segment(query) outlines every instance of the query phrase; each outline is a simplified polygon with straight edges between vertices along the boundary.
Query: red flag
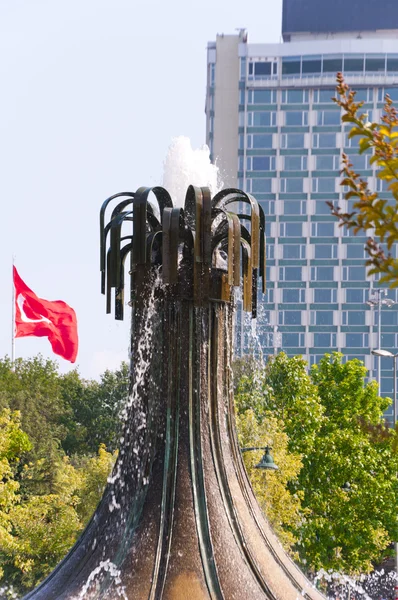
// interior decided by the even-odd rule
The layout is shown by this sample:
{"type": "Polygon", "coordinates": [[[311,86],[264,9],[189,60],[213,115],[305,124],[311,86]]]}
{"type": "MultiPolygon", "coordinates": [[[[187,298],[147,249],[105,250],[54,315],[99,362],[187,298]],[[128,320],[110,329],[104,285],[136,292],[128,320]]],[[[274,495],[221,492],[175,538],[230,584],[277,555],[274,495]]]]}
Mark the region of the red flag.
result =
{"type": "Polygon", "coordinates": [[[15,289],[15,337],[35,336],[40,337],[48,337],[54,353],[73,363],[76,359],[78,348],[77,320],[75,312],[69,305],[62,301],[48,301],[40,298],[22,281],[14,265],[13,270],[13,277],[15,289]]]}

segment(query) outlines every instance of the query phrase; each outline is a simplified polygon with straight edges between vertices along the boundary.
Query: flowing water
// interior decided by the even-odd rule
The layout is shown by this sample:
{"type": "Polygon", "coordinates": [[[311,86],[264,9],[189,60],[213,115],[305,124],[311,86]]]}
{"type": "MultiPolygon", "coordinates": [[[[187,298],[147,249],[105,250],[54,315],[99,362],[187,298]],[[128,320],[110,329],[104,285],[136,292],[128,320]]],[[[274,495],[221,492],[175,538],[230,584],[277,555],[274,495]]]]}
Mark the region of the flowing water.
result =
{"type": "Polygon", "coordinates": [[[173,139],[170,145],[164,162],[163,185],[169,192],[176,207],[183,207],[185,198],[186,191],[189,185],[193,185],[199,187],[208,187],[213,197],[223,186],[220,174],[218,167],[210,162],[210,149],[205,145],[198,149],[193,149],[189,137],[180,136],[173,139]]]}

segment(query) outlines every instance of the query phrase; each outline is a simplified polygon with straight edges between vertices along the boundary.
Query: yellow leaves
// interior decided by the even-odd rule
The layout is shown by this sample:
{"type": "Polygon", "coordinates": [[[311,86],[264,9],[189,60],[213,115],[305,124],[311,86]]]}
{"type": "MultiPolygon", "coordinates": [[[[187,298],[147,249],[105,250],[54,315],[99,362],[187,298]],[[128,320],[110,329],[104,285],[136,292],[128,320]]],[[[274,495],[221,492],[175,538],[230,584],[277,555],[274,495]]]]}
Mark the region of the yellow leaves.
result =
{"type": "Polygon", "coordinates": [[[288,451],[288,438],[280,421],[270,414],[259,423],[253,411],[247,410],[243,415],[238,415],[237,420],[238,437],[242,447],[263,446],[272,445],[272,454],[275,462],[279,467],[278,471],[272,472],[259,470],[255,468],[262,456],[264,451],[247,452],[243,454],[245,464],[255,493],[260,505],[285,548],[293,554],[292,547],[297,540],[288,528],[295,525],[302,514],[301,509],[301,494],[292,494],[286,485],[296,479],[302,467],[301,456],[288,451]]]}
{"type": "Polygon", "coordinates": [[[362,154],[371,147],[372,143],[370,139],[365,138],[361,138],[358,145],[359,145],[359,154],[362,154]]]}

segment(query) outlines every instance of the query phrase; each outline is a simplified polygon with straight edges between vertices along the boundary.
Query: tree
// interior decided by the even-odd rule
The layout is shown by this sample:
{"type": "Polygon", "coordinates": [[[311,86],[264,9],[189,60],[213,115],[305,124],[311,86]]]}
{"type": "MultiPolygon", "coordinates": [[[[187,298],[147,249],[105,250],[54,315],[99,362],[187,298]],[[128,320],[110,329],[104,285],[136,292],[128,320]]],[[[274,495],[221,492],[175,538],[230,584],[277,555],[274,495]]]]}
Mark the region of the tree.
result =
{"type": "MultiPolygon", "coordinates": [[[[396,450],[397,435],[384,424],[383,414],[391,400],[379,397],[376,382],[365,383],[366,369],[358,359],[343,363],[341,354],[327,355],[306,374],[304,361],[298,357],[289,358],[282,353],[273,358],[256,377],[242,377],[243,383],[238,383],[236,397],[239,427],[244,433],[243,443],[252,438],[250,445],[256,445],[260,427],[265,426],[264,439],[269,439],[273,430],[287,434],[286,447],[293,455],[300,449],[302,467],[299,472],[285,480],[283,484],[290,496],[299,498],[298,515],[293,521],[286,520],[280,525],[288,540],[297,539],[296,548],[304,569],[313,572],[332,569],[350,574],[371,571],[373,562],[379,561],[385,554],[389,542],[398,537],[397,502],[397,482],[398,458],[396,450]],[[250,412],[250,384],[254,394],[254,410],[250,412]],[[350,483],[352,491],[347,493],[341,488],[346,482],[350,483]],[[267,424],[270,414],[275,420],[270,431],[267,424]]],[[[249,473],[261,502],[261,489],[264,498],[271,477],[259,482],[258,470],[250,469],[249,473]]],[[[265,512],[273,523],[271,503],[275,502],[275,518],[281,509],[275,500],[268,497],[265,512]]]]}
{"type": "Polygon", "coordinates": [[[334,353],[325,357],[311,368],[311,377],[316,386],[325,411],[322,425],[311,453],[303,459],[303,468],[299,476],[300,489],[304,492],[303,505],[310,515],[300,526],[297,534],[301,539],[300,555],[314,571],[323,568],[354,574],[372,571],[372,562],[379,560],[391,540],[396,538],[398,531],[397,505],[396,500],[398,459],[393,447],[396,432],[390,432],[383,422],[383,414],[389,403],[389,399],[379,397],[376,382],[365,383],[366,369],[361,362],[355,359],[342,364],[342,354],[334,353]],[[346,482],[350,483],[352,492],[346,492],[342,487],[346,482]]]}
{"type": "Polygon", "coordinates": [[[104,443],[109,451],[114,452],[118,446],[121,423],[120,418],[121,408],[128,398],[129,388],[129,366],[123,361],[120,368],[113,372],[108,370],[102,374],[99,382],[83,380],[76,370],[65,375],[60,378],[61,394],[62,400],[66,408],[62,421],[68,432],[62,442],[62,447],[68,455],[76,454],[96,454],[99,445],[104,443]]]}
{"type": "Polygon", "coordinates": [[[11,361],[6,357],[0,361],[0,408],[8,408],[13,411],[18,410],[21,416],[21,427],[30,439],[32,446],[29,456],[31,460],[38,458],[45,458],[50,465],[57,455],[60,444],[67,432],[61,421],[67,411],[60,394],[58,367],[55,362],[43,359],[40,355],[29,360],[17,359],[12,367],[11,361]]]}
{"type": "MultiPolygon", "coordinates": [[[[56,463],[51,493],[26,494],[21,492],[26,488],[32,490],[31,486],[24,485],[27,480],[34,479],[39,492],[40,489],[37,484],[43,471],[42,459],[25,465],[20,476],[21,485],[12,477],[12,473],[6,474],[7,500],[0,503],[0,581],[13,586],[19,593],[24,593],[36,585],[53,570],[75,542],[78,536],[91,517],[101,497],[116,456],[108,453],[102,445],[96,457],[81,459],[79,465],[73,465],[66,455],[56,463]]],[[[3,438],[8,440],[6,446],[11,447],[15,436],[14,430],[2,432],[1,423],[9,418],[7,413],[0,419],[0,447],[3,438]]],[[[16,430],[24,444],[18,450],[19,456],[30,447],[23,432],[16,430]]],[[[5,498],[6,494],[0,494],[0,499],[5,498]]],[[[43,489],[47,490],[47,484],[43,484],[43,489]]]]}
{"type": "Polygon", "coordinates": [[[371,152],[370,164],[378,168],[376,175],[381,181],[386,182],[387,191],[391,192],[392,202],[369,188],[368,182],[355,171],[347,155],[343,154],[342,184],[350,189],[345,195],[346,200],[353,200],[353,212],[345,212],[329,203],[333,214],[340,219],[341,224],[353,229],[354,233],[363,232],[367,235],[372,232],[367,241],[366,248],[369,257],[366,263],[370,268],[368,275],[381,274],[380,283],[389,283],[391,287],[398,287],[398,259],[392,257],[389,252],[398,239],[398,115],[389,96],[385,98],[384,112],[380,123],[369,123],[367,114],[362,111],[363,102],[355,103],[355,94],[344,81],[344,76],[340,72],[337,77],[337,88],[338,96],[334,101],[345,111],[342,119],[343,123],[351,125],[350,138],[359,137],[359,153],[371,152]]]}
{"type": "Polygon", "coordinates": [[[53,569],[71,547],[94,511],[101,497],[116,456],[107,451],[105,444],[116,447],[118,438],[118,409],[128,392],[128,366],[123,364],[117,372],[107,372],[102,375],[100,382],[83,380],[76,370],[64,376],[59,374],[57,364],[39,357],[27,360],[17,359],[13,369],[9,358],[0,361],[0,582],[13,586],[18,593],[24,593],[34,586],[53,569]],[[66,450],[70,451],[71,456],[66,455],[66,450]]]}
{"type": "Polygon", "coordinates": [[[303,511],[301,505],[302,492],[291,492],[288,484],[296,480],[302,466],[300,454],[290,452],[288,448],[288,437],[281,422],[269,413],[259,423],[253,410],[247,410],[236,417],[239,441],[241,447],[259,447],[271,446],[274,459],[279,468],[274,473],[254,468],[261,458],[263,451],[250,452],[244,453],[244,461],[255,493],[261,507],[285,548],[295,556],[294,547],[297,540],[292,532],[303,511]]]}
{"type": "Polygon", "coordinates": [[[262,368],[259,363],[256,370],[252,368],[252,359],[248,359],[251,370],[240,378],[235,388],[235,399],[239,414],[251,408],[255,413],[257,418],[260,422],[265,414],[270,413],[283,423],[289,439],[289,447],[293,452],[308,453],[313,443],[317,432],[321,425],[323,411],[316,387],[307,372],[307,364],[303,358],[299,356],[288,358],[286,354],[282,352],[277,355],[269,358],[266,366],[262,368]]]}

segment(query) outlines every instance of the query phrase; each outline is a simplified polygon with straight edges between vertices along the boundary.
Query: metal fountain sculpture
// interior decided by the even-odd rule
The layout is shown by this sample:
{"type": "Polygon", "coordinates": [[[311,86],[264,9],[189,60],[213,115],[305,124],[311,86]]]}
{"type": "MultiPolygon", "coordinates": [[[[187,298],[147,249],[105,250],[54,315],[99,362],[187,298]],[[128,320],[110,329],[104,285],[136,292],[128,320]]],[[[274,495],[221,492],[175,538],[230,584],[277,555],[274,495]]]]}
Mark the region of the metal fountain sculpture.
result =
{"type": "Polygon", "coordinates": [[[313,600],[322,598],[285,553],[262,515],[245,472],[236,436],[230,364],[232,355],[233,288],[240,286],[243,275],[243,309],[256,315],[258,278],[265,290],[265,221],[262,209],[253,197],[237,189],[225,189],[212,198],[208,188],[188,187],[184,209],[174,207],[169,193],[161,187],[138,189],[136,193],[119,193],[105,201],[100,212],[101,244],[101,284],[109,314],[114,303],[115,319],[123,319],[125,300],[125,271],[129,268],[129,288],[132,310],[131,365],[131,396],[124,413],[125,425],[117,462],[101,502],[81,538],[52,574],[25,599],[46,600],[76,599],[173,600],[225,600],[296,599],[299,595],[313,600]],[[237,206],[246,206],[245,214],[236,213],[237,206]],[[107,223],[104,215],[114,206],[107,223]]]}

